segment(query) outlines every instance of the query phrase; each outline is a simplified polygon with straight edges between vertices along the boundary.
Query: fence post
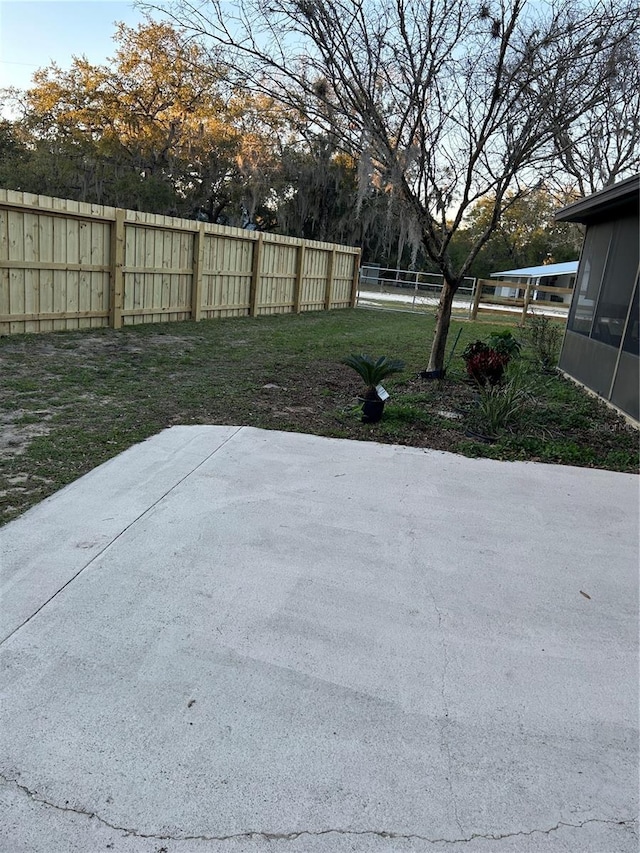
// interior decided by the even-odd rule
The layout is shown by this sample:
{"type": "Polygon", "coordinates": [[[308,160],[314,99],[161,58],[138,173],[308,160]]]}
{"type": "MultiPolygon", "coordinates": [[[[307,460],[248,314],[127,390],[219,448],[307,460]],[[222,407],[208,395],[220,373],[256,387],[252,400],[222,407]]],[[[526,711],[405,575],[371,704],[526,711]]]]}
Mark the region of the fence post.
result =
{"type": "Polygon", "coordinates": [[[354,269],[353,274],[350,298],[350,307],[355,308],[356,306],[358,289],[360,269],[361,250],[358,250],[353,256],[354,269]]]}
{"type": "Polygon", "coordinates": [[[476,321],[483,287],[484,280],[480,279],[476,279],[476,288],[472,305],[471,312],[471,319],[476,321]]]}
{"type": "Polygon", "coordinates": [[[530,302],[531,298],[531,280],[529,280],[526,285],[524,297],[523,302],[523,310],[521,322],[521,326],[525,323],[530,302]]]}
{"type": "Polygon", "coordinates": [[[193,321],[197,322],[201,320],[202,302],[203,268],[204,264],[205,231],[204,223],[200,222],[197,226],[194,236],[193,259],[192,291],[191,308],[191,316],[193,321]]]}
{"type": "Polygon", "coordinates": [[[115,219],[111,225],[110,254],[110,262],[109,311],[109,325],[116,330],[122,327],[122,317],[124,282],[124,275],[123,271],[125,248],[125,210],[117,208],[115,212],[115,219]]]}
{"type": "Polygon", "coordinates": [[[301,308],[300,307],[301,303],[304,273],[305,245],[303,242],[298,248],[296,263],[296,277],[294,286],[293,305],[293,313],[300,313],[301,308]]]}
{"type": "Polygon", "coordinates": [[[258,237],[254,244],[252,270],[250,286],[249,305],[249,316],[256,316],[258,289],[261,269],[263,242],[263,234],[259,233],[258,237]]]}
{"type": "Polygon", "coordinates": [[[327,279],[326,281],[324,311],[330,310],[333,297],[334,276],[336,252],[334,248],[330,253],[328,258],[327,279]]]}

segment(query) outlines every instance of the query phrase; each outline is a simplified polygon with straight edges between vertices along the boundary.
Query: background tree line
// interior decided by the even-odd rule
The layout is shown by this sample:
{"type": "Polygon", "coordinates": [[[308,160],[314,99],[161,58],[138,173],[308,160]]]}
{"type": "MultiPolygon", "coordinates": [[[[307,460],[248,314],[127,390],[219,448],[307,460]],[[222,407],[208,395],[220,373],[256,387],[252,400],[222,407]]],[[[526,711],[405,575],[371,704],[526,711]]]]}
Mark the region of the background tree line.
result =
{"type": "Polygon", "coordinates": [[[92,65],[84,57],[75,57],[67,70],[53,64],[34,73],[32,86],[27,91],[5,90],[1,95],[16,117],[0,121],[0,187],[237,226],[253,225],[258,228],[312,239],[351,244],[364,243],[371,255],[396,263],[397,225],[388,214],[384,193],[372,193],[365,203],[357,203],[357,161],[339,148],[330,134],[310,125],[299,112],[281,106],[273,98],[227,82],[226,68],[176,26],[150,19],[133,29],[119,23],[115,31],[116,54],[104,65],[92,65]]]}
{"type": "MultiPolygon", "coordinates": [[[[363,183],[362,174],[368,163],[362,152],[345,150],[344,141],[330,128],[311,120],[308,110],[284,104],[268,93],[232,82],[221,52],[213,53],[175,24],[148,20],[134,28],[116,25],[114,57],[104,65],[93,65],[81,57],[74,58],[67,70],[54,65],[38,70],[28,91],[5,90],[3,99],[11,104],[16,118],[0,122],[0,186],[23,191],[240,226],[247,225],[305,238],[362,245],[365,260],[385,265],[439,270],[416,238],[413,219],[379,176],[363,183]]],[[[468,272],[483,277],[496,270],[578,257],[580,234],[574,226],[553,223],[553,214],[580,186],[568,179],[563,186],[541,185],[512,201],[468,272]]],[[[463,259],[491,222],[494,200],[490,194],[477,199],[451,243],[452,257],[463,259]]]]}

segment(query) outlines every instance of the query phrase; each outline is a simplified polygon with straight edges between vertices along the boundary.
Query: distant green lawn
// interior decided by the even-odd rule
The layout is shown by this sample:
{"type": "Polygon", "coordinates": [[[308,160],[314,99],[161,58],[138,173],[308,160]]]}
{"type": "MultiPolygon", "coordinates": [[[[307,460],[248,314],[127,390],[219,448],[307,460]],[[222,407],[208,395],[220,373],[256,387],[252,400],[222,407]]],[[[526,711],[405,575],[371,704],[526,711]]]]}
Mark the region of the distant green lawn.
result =
{"type": "MultiPolygon", "coordinates": [[[[445,382],[429,383],[416,377],[426,366],[434,321],[431,315],[357,309],[353,310],[130,327],[120,331],[102,330],[0,338],[0,522],[8,521],[48,495],[137,442],[174,424],[233,424],[424,447],[507,460],[533,460],[634,472],[638,471],[638,434],[613,412],[563,378],[540,374],[524,354],[528,388],[526,407],[494,444],[485,444],[465,436],[476,406],[477,390],[465,382],[464,361],[459,357],[466,343],[509,325],[509,320],[478,323],[452,322],[449,347],[460,328],[463,332],[445,382]],[[361,424],[357,398],[361,390],[357,375],[339,362],[346,354],[362,352],[405,360],[407,369],[384,384],[392,394],[381,424],[361,424]]],[[[514,317],[512,331],[519,334],[514,317]]]]}

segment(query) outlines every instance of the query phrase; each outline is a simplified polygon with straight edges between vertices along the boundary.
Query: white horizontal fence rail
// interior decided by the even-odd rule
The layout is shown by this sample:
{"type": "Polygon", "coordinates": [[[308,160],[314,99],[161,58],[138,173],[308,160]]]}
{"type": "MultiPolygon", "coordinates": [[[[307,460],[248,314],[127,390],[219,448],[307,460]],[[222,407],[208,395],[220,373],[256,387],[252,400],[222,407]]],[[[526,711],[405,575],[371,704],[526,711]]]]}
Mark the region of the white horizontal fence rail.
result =
{"type": "MultiPolygon", "coordinates": [[[[464,279],[454,297],[453,310],[475,321],[480,312],[519,314],[523,322],[527,315],[533,313],[566,319],[571,301],[563,297],[572,294],[573,289],[541,284],[471,278],[464,279]]],[[[363,307],[372,307],[390,310],[430,311],[437,307],[444,283],[443,275],[421,271],[386,268],[365,263],[360,270],[357,304],[363,307]]]]}
{"type": "MultiPolygon", "coordinates": [[[[439,301],[444,282],[442,274],[413,270],[388,268],[365,264],[361,266],[357,305],[364,307],[385,308],[389,310],[404,310],[427,311],[435,309],[439,301]]],[[[469,312],[472,304],[476,279],[465,278],[454,299],[454,310],[469,312]]]]}
{"type": "Polygon", "coordinates": [[[0,189],[0,334],[9,334],[130,325],[145,323],[323,310],[356,306],[360,252],[358,248],[229,227],[0,189]]]}

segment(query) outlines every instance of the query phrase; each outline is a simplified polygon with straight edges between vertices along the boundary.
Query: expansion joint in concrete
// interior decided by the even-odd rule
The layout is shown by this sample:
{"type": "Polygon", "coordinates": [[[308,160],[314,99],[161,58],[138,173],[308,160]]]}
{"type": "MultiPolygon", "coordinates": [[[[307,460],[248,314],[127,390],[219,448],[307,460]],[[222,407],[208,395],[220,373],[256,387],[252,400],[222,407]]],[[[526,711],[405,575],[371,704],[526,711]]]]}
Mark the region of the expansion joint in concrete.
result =
{"type": "Polygon", "coordinates": [[[84,564],[59,588],[54,592],[35,610],[0,641],[1,646],[24,627],[95,562],[136,524],[147,515],[172,492],[217,453],[244,428],[239,426],[232,434],[225,439],[203,459],[177,480],[162,494],[130,521],[101,548],[88,562],[84,564]]]}
{"type": "Polygon", "coordinates": [[[419,841],[431,844],[462,844],[471,842],[477,839],[500,841],[506,839],[531,836],[537,834],[548,835],[563,828],[579,830],[591,824],[608,824],[618,826],[630,826],[637,823],[638,818],[612,819],[602,819],[592,818],[576,823],[560,821],[550,827],[543,829],[538,828],[506,833],[473,833],[465,837],[455,838],[431,838],[420,834],[393,832],[388,830],[331,828],[312,830],[299,830],[278,833],[257,830],[253,830],[225,835],[151,833],[112,823],[92,811],[54,803],[40,796],[37,791],[31,789],[15,780],[0,774],[0,781],[13,786],[36,803],[51,809],[96,821],[110,830],[121,833],[125,836],[161,841],[203,841],[220,842],[247,839],[263,839],[267,841],[293,841],[302,837],[317,837],[335,834],[345,836],[373,836],[383,839],[409,841],[419,841]]]}

